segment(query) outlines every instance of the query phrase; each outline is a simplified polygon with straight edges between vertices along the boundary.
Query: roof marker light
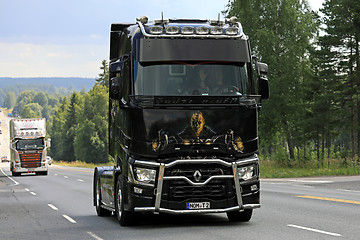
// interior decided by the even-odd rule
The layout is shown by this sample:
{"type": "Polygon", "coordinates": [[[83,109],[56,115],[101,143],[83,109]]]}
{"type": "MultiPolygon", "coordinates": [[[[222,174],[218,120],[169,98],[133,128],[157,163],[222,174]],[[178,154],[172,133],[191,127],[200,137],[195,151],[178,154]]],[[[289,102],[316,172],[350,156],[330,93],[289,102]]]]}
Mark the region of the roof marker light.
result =
{"type": "Polygon", "coordinates": [[[153,26],[152,28],[151,26],[149,30],[151,34],[156,34],[154,35],[162,34],[163,32],[163,27],[161,26],[153,26]]]}
{"type": "Polygon", "coordinates": [[[228,35],[237,35],[239,31],[239,29],[235,27],[230,27],[225,29],[225,33],[228,35]]]}
{"type": "Polygon", "coordinates": [[[203,35],[205,35],[209,33],[209,28],[202,26],[198,27],[196,29],[196,34],[203,35]]]}
{"type": "Polygon", "coordinates": [[[178,34],[179,32],[179,27],[175,26],[170,26],[166,28],[166,33],[169,34],[178,34]]]}
{"type": "Polygon", "coordinates": [[[214,35],[218,35],[223,34],[223,28],[219,27],[215,26],[217,27],[213,27],[210,29],[210,33],[214,35]]]}
{"type": "Polygon", "coordinates": [[[194,32],[194,27],[190,26],[186,26],[181,28],[181,33],[185,35],[193,34],[194,32]]]}

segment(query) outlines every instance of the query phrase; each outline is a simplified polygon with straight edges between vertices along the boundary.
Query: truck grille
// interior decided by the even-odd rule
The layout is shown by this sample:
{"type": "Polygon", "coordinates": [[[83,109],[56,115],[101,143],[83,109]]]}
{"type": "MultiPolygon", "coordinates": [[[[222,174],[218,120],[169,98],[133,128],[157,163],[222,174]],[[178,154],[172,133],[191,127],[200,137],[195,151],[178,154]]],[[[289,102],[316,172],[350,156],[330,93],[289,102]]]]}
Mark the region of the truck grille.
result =
{"type": "MultiPolygon", "coordinates": [[[[220,200],[230,198],[234,196],[233,179],[214,179],[204,185],[200,186],[196,186],[192,185],[184,180],[176,179],[174,180],[170,180],[164,181],[164,188],[168,190],[163,191],[162,197],[164,200],[175,201],[183,201],[188,199],[203,198],[201,199],[220,200]]],[[[213,164],[197,165],[191,164],[193,165],[178,165],[174,167],[166,169],[164,176],[179,176],[188,178],[191,181],[195,183],[203,183],[209,178],[213,176],[232,175],[232,168],[227,168],[218,164],[213,164]],[[201,175],[201,178],[196,180],[196,176],[195,171],[199,171],[201,175]]]]}
{"type": "Polygon", "coordinates": [[[25,154],[20,154],[21,166],[23,168],[33,168],[40,167],[41,165],[41,153],[23,153],[25,154]]]}

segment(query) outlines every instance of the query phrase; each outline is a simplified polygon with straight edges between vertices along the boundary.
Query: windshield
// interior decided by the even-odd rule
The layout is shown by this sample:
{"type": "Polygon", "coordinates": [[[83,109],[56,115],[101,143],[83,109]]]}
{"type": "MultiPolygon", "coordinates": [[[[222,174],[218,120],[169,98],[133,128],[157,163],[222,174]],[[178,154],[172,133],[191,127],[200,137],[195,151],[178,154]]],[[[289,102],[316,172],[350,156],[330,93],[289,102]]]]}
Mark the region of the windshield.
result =
{"type": "Polygon", "coordinates": [[[138,62],[135,68],[135,84],[134,82],[135,95],[147,95],[151,96],[168,95],[184,96],[191,95],[209,95],[213,96],[218,95],[229,95],[240,96],[246,93],[247,74],[246,67],[244,63],[237,65],[225,65],[218,63],[198,63],[194,64],[182,63],[175,63],[167,64],[143,66],[138,62]]]}
{"type": "Polygon", "coordinates": [[[38,138],[40,139],[32,139],[18,140],[16,146],[18,151],[19,150],[32,150],[43,149],[44,147],[44,139],[42,138],[38,138]]]}

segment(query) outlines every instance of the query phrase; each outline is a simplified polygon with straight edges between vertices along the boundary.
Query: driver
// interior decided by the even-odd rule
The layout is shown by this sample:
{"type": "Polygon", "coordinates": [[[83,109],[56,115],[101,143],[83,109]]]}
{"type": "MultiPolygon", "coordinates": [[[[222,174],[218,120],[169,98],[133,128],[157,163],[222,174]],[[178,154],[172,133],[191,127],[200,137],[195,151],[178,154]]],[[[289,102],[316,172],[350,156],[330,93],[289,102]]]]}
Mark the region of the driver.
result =
{"type": "Polygon", "coordinates": [[[214,93],[218,93],[219,94],[223,93],[225,85],[224,84],[224,76],[222,71],[221,70],[217,70],[214,75],[215,75],[214,84],[213,88],[212,89],[214,93]]]}

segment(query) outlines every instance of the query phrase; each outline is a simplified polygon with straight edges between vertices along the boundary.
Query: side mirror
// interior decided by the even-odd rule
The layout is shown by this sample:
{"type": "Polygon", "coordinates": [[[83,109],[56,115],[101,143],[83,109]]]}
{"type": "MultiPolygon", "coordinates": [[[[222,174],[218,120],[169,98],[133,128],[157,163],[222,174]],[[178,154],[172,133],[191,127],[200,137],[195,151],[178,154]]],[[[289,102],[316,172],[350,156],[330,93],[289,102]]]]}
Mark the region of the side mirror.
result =
{"type": "Polygon", "coordinates": [[[256,67],[258,75],[258,92],[260,96],[261,94],[261,99],[269,99],[269,82],[266,76],[267,76],[268,70],[268,66],[266,63],[258,62],[256,63],[256,67]]]}
{"type": "Polygon", "coordinates": [[[51,138],[50,138],[46,140],[46,147],[49,148],[51,147],[51,138]]]}
{"type": "Polygon", "coordinates": [[[16,145],[17,141],[13,142],[10,141],[10,147],[12,150],[16,150],[16,145]]]}
{"type": "Polygon", "coordinates": [[[258,88],[259,92],[259,95],[261,95],[261,99],[269,99],[269,84],[268,79],[264,77],[260,77],[258,80],[258,84],[259,84],[258,88]]]}
{"type": "Polygon", "coordinates": [[[110,79],[110,98],[115,99],[120,99],[121,80],[121,78],[119,77],[114,77],[110,79]]]}
{"type": "Polygon", "coordinates": [[[111,73],[120,73],[122,70],[123,62],[121,61],[118,61],[114,62],[110,64],[110,68],[109,69],[111,73]]]}

